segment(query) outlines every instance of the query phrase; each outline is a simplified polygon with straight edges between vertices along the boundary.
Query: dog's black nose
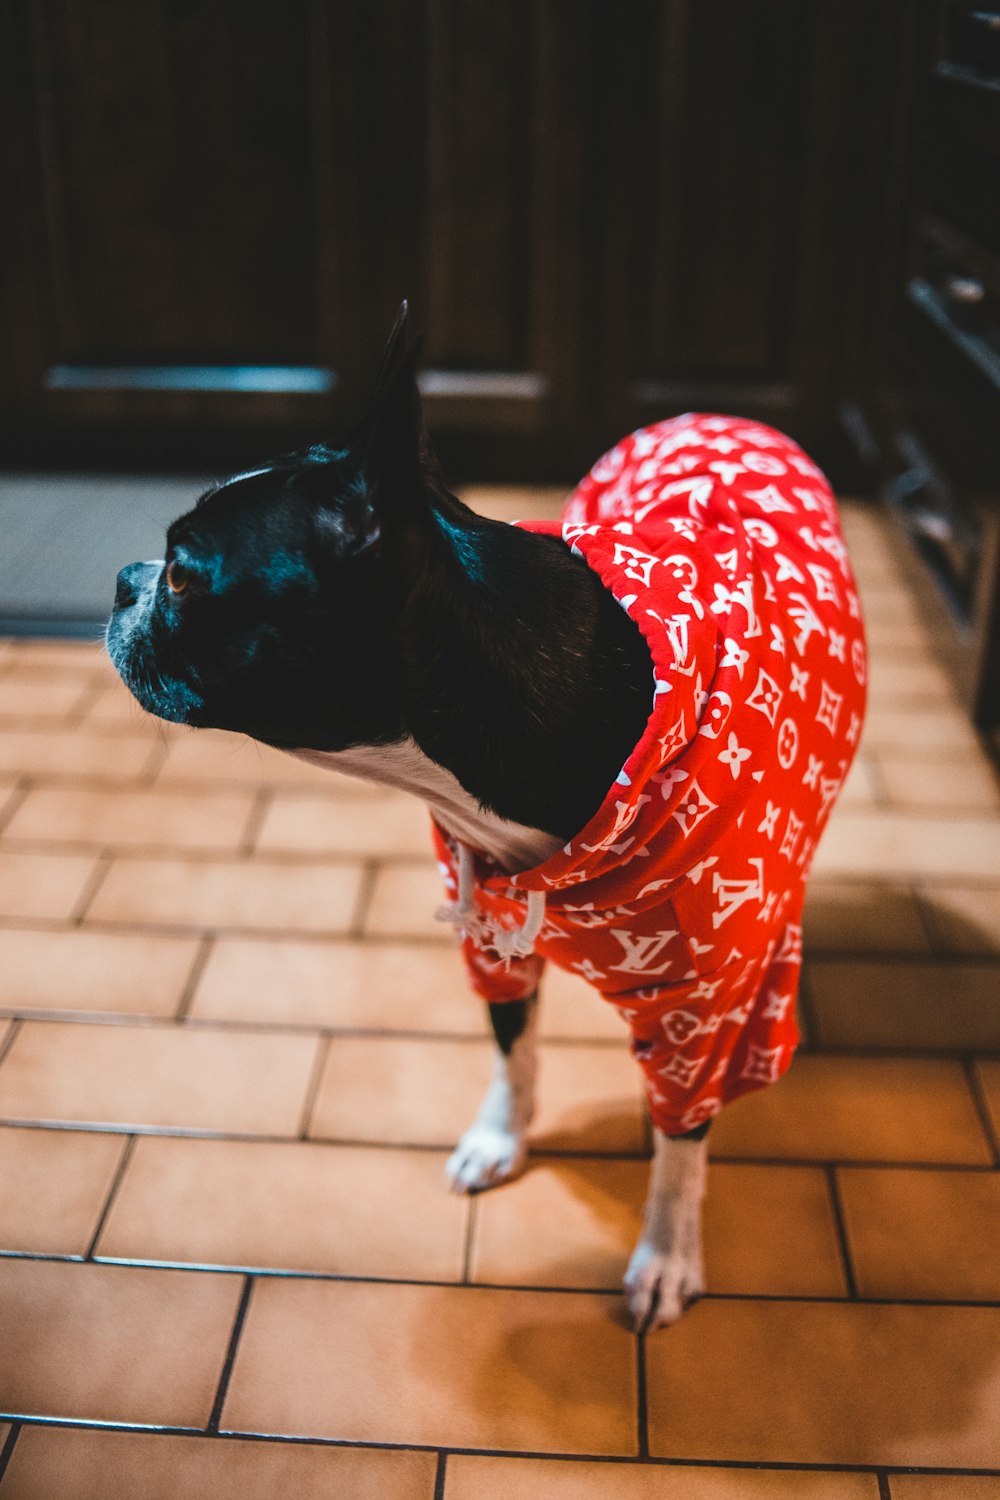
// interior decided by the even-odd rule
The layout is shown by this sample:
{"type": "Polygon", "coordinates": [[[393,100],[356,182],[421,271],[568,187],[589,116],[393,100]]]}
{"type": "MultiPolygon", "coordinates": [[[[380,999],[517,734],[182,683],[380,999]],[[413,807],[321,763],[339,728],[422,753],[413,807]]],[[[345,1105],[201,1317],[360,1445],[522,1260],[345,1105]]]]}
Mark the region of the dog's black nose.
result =
{"type": "Polygon", "coordinates": [[[117,577],[115,600],[115,610],[121,610],[135,604],[138,598],[138,577],[143,567],[143,563],[134,563],[121,569],[117,577]]]}

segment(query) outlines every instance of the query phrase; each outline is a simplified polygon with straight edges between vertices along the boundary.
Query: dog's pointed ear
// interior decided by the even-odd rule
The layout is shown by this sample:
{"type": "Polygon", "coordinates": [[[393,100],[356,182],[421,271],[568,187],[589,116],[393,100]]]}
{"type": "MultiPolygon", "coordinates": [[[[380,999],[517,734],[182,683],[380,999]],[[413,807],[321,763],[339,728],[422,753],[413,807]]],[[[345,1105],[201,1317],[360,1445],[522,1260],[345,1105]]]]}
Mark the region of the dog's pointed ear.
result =
{"type": "Polygon", "coordinates": [[[366,414],[356,435],[355,446],[362,456],[367,481],[375,509],[387,523],[396,515],[410,511],[423,500],[428,482],[439,480],[439,469],[424,421],[416,371],[419,343],[410,339],[408,323],[408,303],[403,301],[387,345],[366,414]]]}

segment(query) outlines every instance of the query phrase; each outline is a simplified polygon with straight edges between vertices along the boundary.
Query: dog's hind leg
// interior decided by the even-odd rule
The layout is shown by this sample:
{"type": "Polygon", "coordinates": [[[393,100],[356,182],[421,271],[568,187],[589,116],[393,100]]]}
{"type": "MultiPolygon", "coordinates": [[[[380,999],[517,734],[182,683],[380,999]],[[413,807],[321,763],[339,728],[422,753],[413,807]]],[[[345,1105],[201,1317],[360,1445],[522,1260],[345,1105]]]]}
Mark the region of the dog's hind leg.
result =
{"type": "Polygon", "coordinates": [[[507,1181],[522,1171],[527,1153],[527,1130],[533,1114],[537,1063],[535,1039],[537,1020],[537,994],[526,999],[489,1004],[490,1021],[498,1047],[491,1080],[475,1121],[464,1134],[446,1166],[453,1191],[463,1193],[479,1191],[507,1181]]]}
{"type": "Polygon", "coordinates": [[[625,1289],[628,1308],[640,1330],[669,1325],[679,1318],[687,1305],[704,1292],[701,1221],[702,1202],[705,1192],[707,1160],[707,1125],[686,1136],[669,1137],[660,1130],[654,1130],[654,1155],[642,1233],[625,1274],[625,1289]]]}

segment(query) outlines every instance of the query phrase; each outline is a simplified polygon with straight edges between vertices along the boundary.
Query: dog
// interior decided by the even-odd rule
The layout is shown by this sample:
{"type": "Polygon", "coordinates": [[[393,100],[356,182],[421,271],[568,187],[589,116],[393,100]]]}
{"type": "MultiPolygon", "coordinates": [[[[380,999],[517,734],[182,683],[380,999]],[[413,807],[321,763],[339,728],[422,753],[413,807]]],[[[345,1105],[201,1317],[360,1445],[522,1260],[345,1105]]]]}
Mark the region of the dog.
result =
{"type": "Polygon", "coordinates": [[[861,612],[831,492],[821,472],[789,438],[752,420],[685,414],[634,433],[601,458],[568,501],[560,524],[503,525],[470,512],[446,487],[423,421],[404,303],[363,421],[341,447],[317,446],[225,480],[168,528],[166,558],[122,569],[106,641],[115,668],[143,708],[165,720],[237,731],[315,763],[413,793],[426,801],[450,901],[440,914],[457,927],[473,988],[486,1000],[498,1050],[485,1102],[448,1163],[453,1189],[472,1193],[509,1180],[523,1168],[534,1097],[538,980],[547,959],[584,976],[622,1013],[644,1076],[655,1146],[643,1227],[624,1280],[628,1307],[639,1328],[668,1326],[704,1291],[701,1232],[709,1124],[727,1101],[774,1081],[789,1067],[798,1039],[795,1018],[805,880],[817,842],[856,749],[864,712],[866,664],[861,612]]]}

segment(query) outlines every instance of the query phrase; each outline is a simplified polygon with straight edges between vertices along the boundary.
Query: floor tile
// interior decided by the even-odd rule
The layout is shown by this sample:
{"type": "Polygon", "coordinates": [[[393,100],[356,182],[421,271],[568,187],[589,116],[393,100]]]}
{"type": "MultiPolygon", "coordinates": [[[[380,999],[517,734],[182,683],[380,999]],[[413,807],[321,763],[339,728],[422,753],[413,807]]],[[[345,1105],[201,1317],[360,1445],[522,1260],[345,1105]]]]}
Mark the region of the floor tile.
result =
{"type": "Polygon", "coordinates": [[[905,887],[882,886],[868,882],[839,882],[814,880],[808,889],[804,920],[804,937],[808,952],[869,952],[930,953],[930,943],[914,891],[905,887]]]}
{"type": "Polygon", "coordinates": [[[63,732],[4,730],[0,734],[0,771],[24,772],[33,776],[69,780],[88,778],[119,782],[138,779],[161,755],[161,746],[151,734],[97,734],[74,730],[71,739],[63,732]]]}
{"type": "Polygon", "coordinates": [[[442,945],[420,944],[266,940],[232,937],[217,940],[197,988],[190,1014],[198,1018],[372,1030],[446,1032],[480,1036],[486,1033],[486,1006],[469,988],[458,951],[442,945]]]}
{"type": "Polygon", "coordinates": [[[901,806],[919,807],[935,813],[943,809],[980,809],[991,812],[1000,811],[1000,786],[984,754],[953,755],[944,765],[940,760],[898,756],[888,751],[881,751],[876,759],[880,781],[892,803],[901,806]]]}
{"type": "Polygon", "coordinates": [[[24,1427],[0,1491],[6,1500],[163,1500],[273,1500],[280,1496],[311,1500],[433,1500],[437,1458],[436,1454],[309,1445],[52,1427],[24,1427]]]}
{"type": "Polygon", "coordinates": [[[870,688],[871,701],[886,706],[894,702],[931,705],[951,702],[953,697],[952,683],[944,669],[934,661],[924,659],[902,660],[883,658],[876,653],[871,663],[870,688]]]}
{"type": "Polygon", "coordinates": [[[435,914],[445,899],[443,884],[436,865],[431,862],[380,866],[370,900],[365,925],[366,935],[433,938],[454,942],[451,926],[435,920],[435,914]]]}
{"type": "Polygon", "coordinates": [[[900,583],[895,585],[869,586],[863,590],[863,600],[866,625],[874,627],[884,622],[896,625],[906,625],[915,630],[919,630],[923,623],[921,614],[908,589],[900,583]]]}
{"type": "Polygon", "coordinates": [[[955,953],[981,953],[1000,954],[1000,884],[994,889],[942,885],[935,883],[922,891],[922,905],[935,942],[944,951],[955,953]]]}
{"type": "Polygon", "coordinates": [[[87,920],[207,928],[217,927],[343,933],[352,926],[361,887],[361,866],[349,863],[300,865],[264,860],[198,860],[129,858],[114,861],[87,912],[87,920]]]}
{"type": "Polygon", "coordinates": [[[241,1278],[169,1271],[30,1260],[1,1260],[0,1265],[0,1346],[5,1351],[0,1371],[0,1410],[12,1414],[32,1414],[148,1424],[204,1426],[210,1414],[242,1288],[241,1278]]]}
{"type": "Polygon", "coordinates": [[[488,485],[488,484],[464,487],[461,492],[462,501],[478,513],[497,520],[508,521],[531,519],[558,519],[569,492],[560,487],[488,485]]]}
{"type": "Polygon", "coordinates": [[[85,892],[98,863],[92,854],[39,853],[3,850],[0,854],[0,915],[17,918],[68,919],[73,915],[85,892]]]}
{"type": "Polygon", "coordinates": [[[958,1300],[1000,1300],[1000,1265],[996,1253],[997,1227],[1000,1223],[1000,1172],[981,1172],[842,1168],[837,1171],[846,1228],[859,1293],[864,1296],[958,1300]]]}
{"type": "Polygon", "coordinates": [[[45,1254],[84,1255],[88,1249],[125,1148],[125,1141],[119,1136],[82,1132],[0,1128],[0,1250],[45,1254]]]}
{"type": "Polygon", "coordinates": [[[68,723],[76,711],[81,708],[92,691],[92,685],[82,673],[34,672],[23,667],[13,667],[0,674],[0,720],[12,726],[19,720],[43,721],[58,724],[68,723]]]}
{"type": "Polygon", "coordinates": [[[295,758],[240,735],[210,730],[191,730],[171,737],[168,753],[157,778],[157,786],[183,782],[223,781],[230,788],[246,784],[313,785],[319,792],[329,788],[328,773],[295,758]]]}
{"type": "Polygon", "coordinates": [[[546,966],[540,987],[539,1032],[542,1037],[613,1041],[626,1048],[629,1034],[627,1026],[613,1005],[602,998],[593,987],[579,976],[561,969],[550,963],[546,966]]]}
{"type": "Polygon", "coordinates": [[[647,1141],[642,1076],[626,1045],[586,1044],[565,1044],[554,1042],[539,1047],[539,1074],[536,1115],[530,1130],[531,1147],[538,1151],[586,1151],[620,1153],[644,1153],[647,1141]]]}
{"type": "Polygon", "coordinates": [[[468,1202],[447,1191],[443,1154],[340,1146],[148,1138],[139,1140],[95,1253],[106,1258],[436,1280],[461,1280],[468,1202]]]}
{"type": "Polygon", "coordinates": [[[40,931],[1,929],[0,938],[0,1008],[23,1013],[32,1011],[165,1016],[175,1014],[198,950],[198,939],[175,936],[96,933],[77,929],[40,931]]]}
{"type": "Polygon", "coordinates": [[[980,742],[966,714],[955,704],[923,708],[884,706],[876,704],[868,708],[861,742],[868,752],[889,750],[898,758],[926,759],[937,755],[943,757],[942,772],[947,771],[947,758],[956,752],[974,755],[980,753],[980,742]]]}
{"type": "MultiPolygon", "coordinates": [[[[648,1162],[636,1161],[558,1160],[538,1157],[519,1180],[478,1198],[471,1277],[488,1283],[615,1289],[620,1283],[639,1233],[649,1173],[648,1162]]],[[[820,1169],[711,1164],[705,1214],[706,1282],[711,1293],[838,1296],[845,1292],[835,1224],[824,1175],[820,1169]]]]}
{"type": "Polygon", "coordinates": [[[840,792],[838,805],[842,807],[865,807],[875,805],[879,799],[880,788],[874,765],[867,757],[858,755],[854,761],[840,792]]]}
{"type": "Polygon", "coordinates": [[[91,699],[82,718],[84,728],[127,729],[139,732],[146,730],[152,732],[155,726],[162,726],[162,731],[169,736],[173,731],[161,721],[148,714],[117,677],[91,699]]]}
{"type": "Polygon", "coordinates": [[[383,792],[380,797],[310,796],[289,792],[276,794],[265,813],[256,846],[259,850],[340,853],[368,856],[432,855],[431,820],[425,805],[413,796],[383,792]]]}
{"type": "Polygon", "coordinates": [[[653,1455],[724,1460],[964,1467],[1000,1466],[1000,1427],[994,1419],[1000,1397],[1000,1309],[847,1303],[703,1300],[664,1335],[647,1340],[650,1446],[653,1455]]]}
{"type": "Polygon", "coordinates": [[[997,1476],[967,1475],[938,1475],[894,1474],[889,1477],[889,1494],[892,1500],[996,1500],[998,1481],[997,1476]]]}
{"type": "Polygon", "coordinates": [[[537,1157],[518,1180],[478,1196],[470,1277],[479,1282],[545,1287],[592,1288],[613,1291],[619,1286],[639,1233],[649,1173],[648,1161],[565,1159],[537,1157]]]}
{"type": "Polygon", "coordinates": [[[846,1288],[837,1228],[825,1174],[820,1168],[773,1166],[711,1162],[704,1213],[705,1257],[708,1289],[715,1294],[802,1296],[843,1296],[846,1288]]]}
{"type": "MultiPolygon", "coordinates": [[[[313,1112],[309,1135],[318,1138],[406,1143],[450,1148],[473,1120],[489,1081],[493,1054],[493,1043],[475,1040],[451,1041],[386,1037],[344,1038],[331,1042],[313,1112]]],[[[567,1149],[618,1152],[643,1151],[645,1140],[638,1071],[626,1049],[551,1043],[540,1048],[539,1109],[530,1135],[537,1150],[567,1149]]]]}
{"type": "Polygon", "coordinates": [[[11,656],[16,663],[38,669],[74,668],[96,675],[109,674],[114,671],[105,651],[103,641],[84,641],[19,637],[11,641],[11,656]]]}
{"type": "Polygon", "coordinates": [[[502,1495],[505,1500],[878,1500],[878,1481],[874,1475],[855,1473],[826,1473],[804,1470],[745,1470],[704,1467],[573,1462],[545,1459],[503,1458],[456,1454],[448,1456],[444,1500],[493,1500],[502,1495]]]}
{"type": "Polygon", "coordinates": [[[989,1163],[990,1155],[960,1063],[943,1060],[801,1055],[780,1081],[732,1103],[712,1125],[712,1149],[715,1156],[757,1157],[977,1164],[989,1163]]]}
{"type": "Polygon", "coordinates": [[[868,651],[871,656],[903,655],[907,658],[915,652],[929,657],[931,649],[931,635],[926,627],[888,618],[865,622],[868,651]]]}
{"type": "Polygon", "coordinates": [[[919,963],[896,960],[881,963],[813,962],[808,973],[817,1044],[836,1047],[887,1047],[899,1050],[989,1050],[1000,1047],[1000,1007],[996,1002],[1000,987],[1000,971],[990,965],[963,963],[919,963]]]}
{"type": "Polygon", "coordinates": [[[125,846],[235,850],[240,846],[253,803],[253,793],[192,794],[99,788],[46,787],[30,791],[3,832],[5,839],[125,846]]]}
{"type": "Polygon", "coordinates": [[[575,1294],[266,1279],[255,1286],[221,1422],[224,1429],[338,1437],[351,1440],[481,1447],[562,1453],[633,1454],[636,1448],[635,1352],[632,1336],[613,1319],[618,1300],[575,1294]]]}
{"type": "Polygon", "coordinates": [[[486,1040],[450,1041],[388,1037],[336,1038],[331,1042],[313,1108],[308,1135],[317,1138],[452,1147],[472,1120],[488,1083],[493,1047],[486,1040]]]}
{"type": "Polygon", "coordinates": [[[836,812],[821,841],[813,870],[824,877],[867,876],[898,882],[903,871],[908,878],[1000,880],[1000,819],[963,816],[941,817],[909,812],[879,810],[865,813],[836,812]]]}
{"type": "Polygon", "coordinates": [[[58,1023],[27,1022],[23,1025],[0,1067],[0,1118],[291,1136],[297,1134],[318,1044],[313,1037],[151,1026],[86,1026],[58,1023]]]}

